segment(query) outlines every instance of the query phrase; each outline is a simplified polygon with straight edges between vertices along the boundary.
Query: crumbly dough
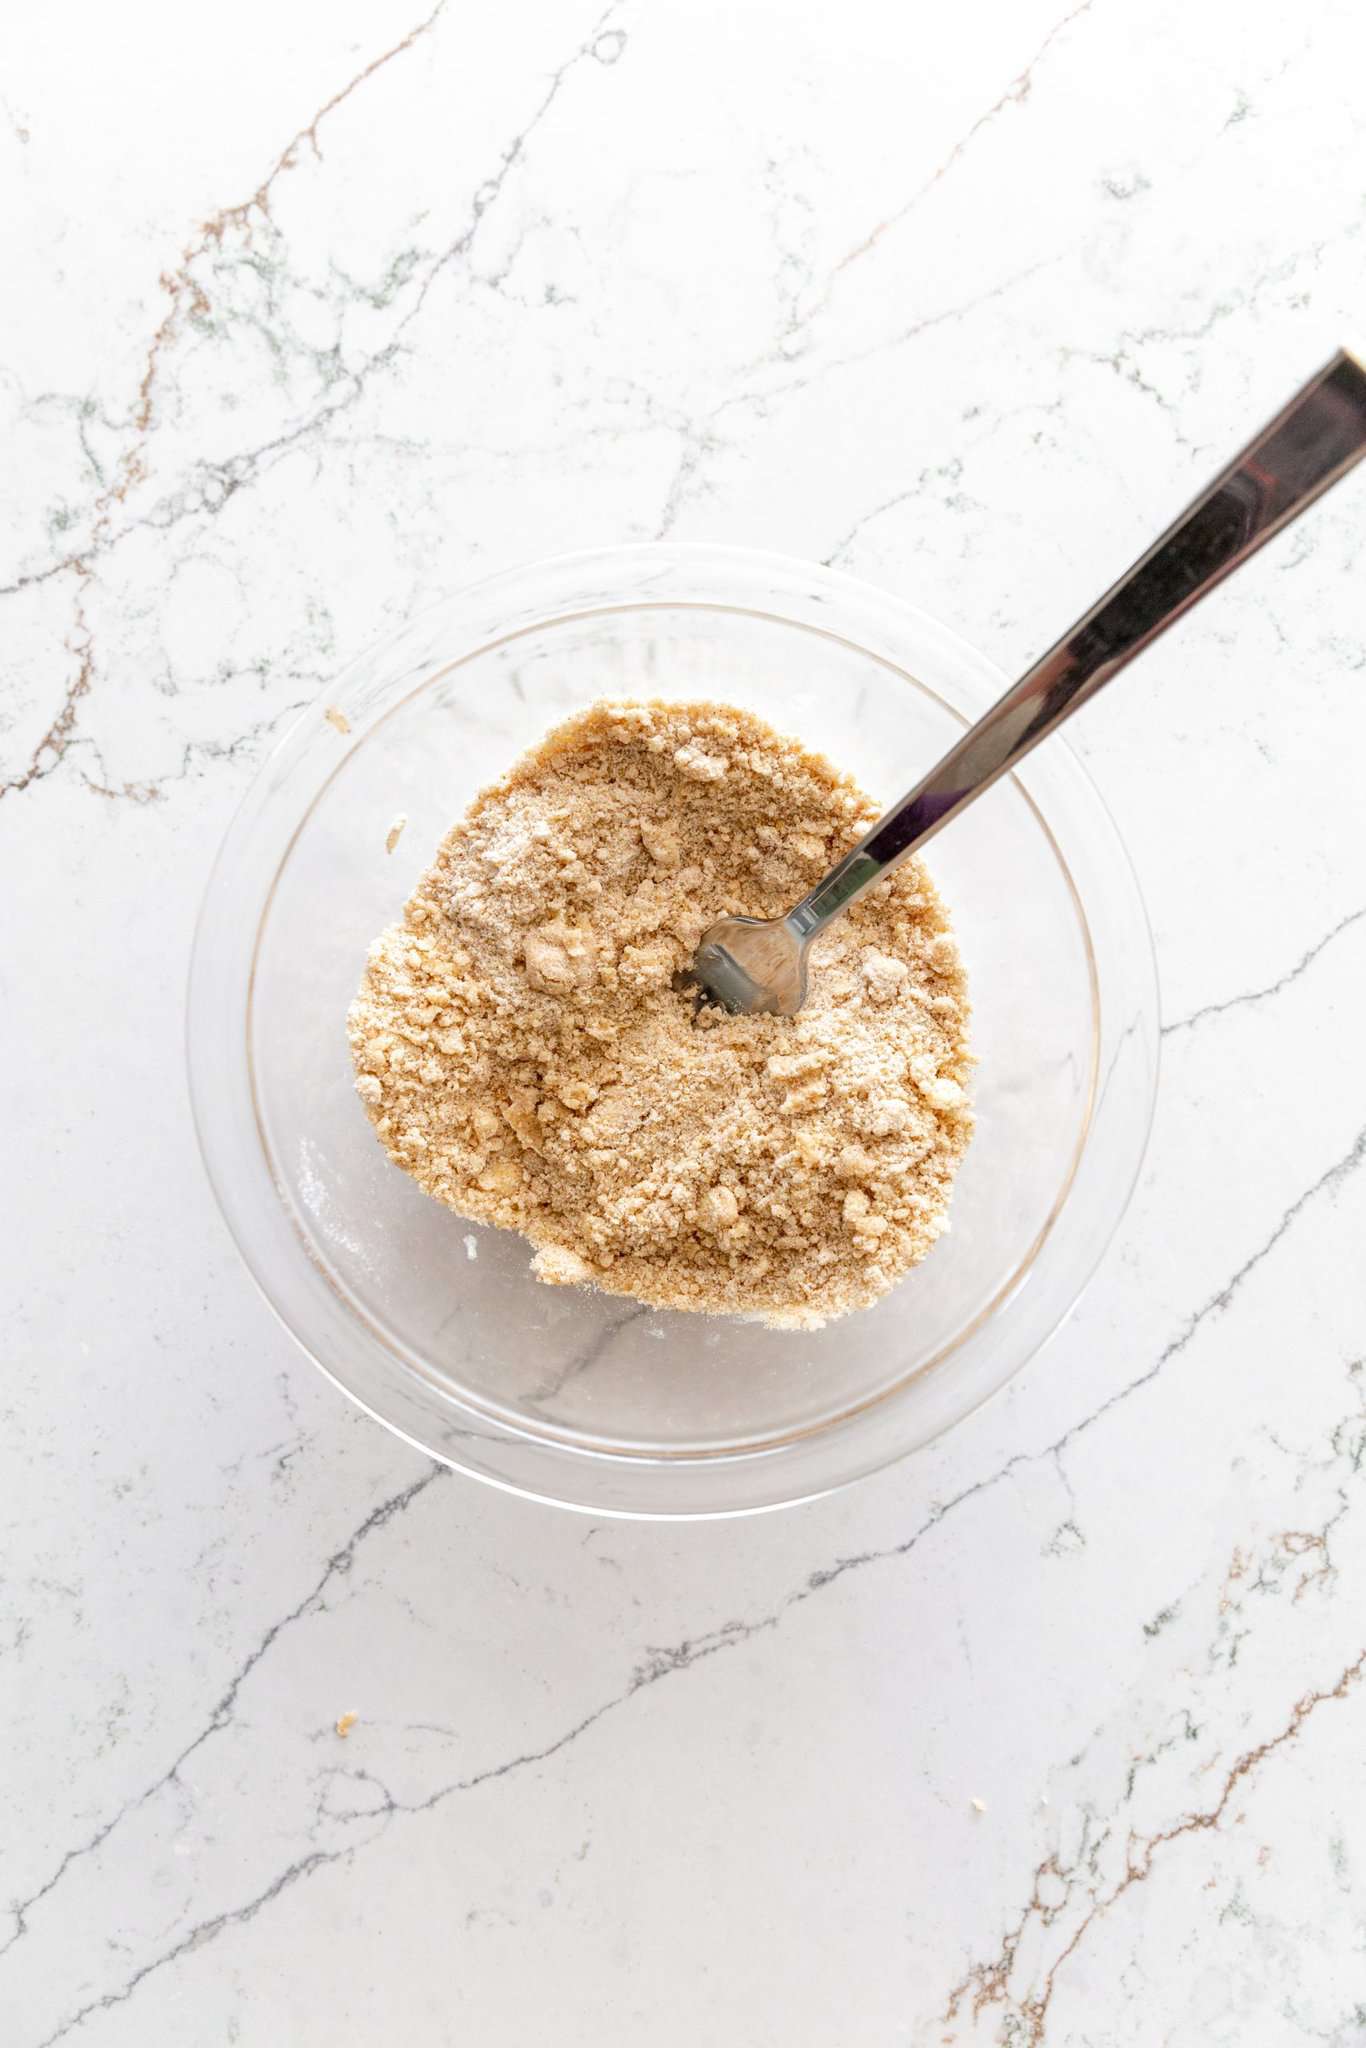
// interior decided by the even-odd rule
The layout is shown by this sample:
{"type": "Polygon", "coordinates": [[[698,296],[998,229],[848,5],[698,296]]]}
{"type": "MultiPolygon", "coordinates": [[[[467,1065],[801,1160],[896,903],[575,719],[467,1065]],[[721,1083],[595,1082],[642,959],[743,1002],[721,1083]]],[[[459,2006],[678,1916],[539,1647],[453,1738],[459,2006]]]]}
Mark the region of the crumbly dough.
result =
{"type": "Polygon", "coordinates": [[[777,916],[810,887],[876,814],[878,807],[826,762],[744,712],[724,705],[602,702],[557,728],[469,807],[395,924],[374,943],[348,1025],[359,1096],[390,1157],[457,1214],[524,1232],[542,1281],[593,1286],[661,1307],[743,1315],[805,1329],[879,1299],[944,1232],[953,1176],[970,1136],[966,982],[944,909],[916,858],[834,925],[814,953],[808,999],[797,1018],[730,1017],[673,988],[706,926],[722,913],[777,916]]]}

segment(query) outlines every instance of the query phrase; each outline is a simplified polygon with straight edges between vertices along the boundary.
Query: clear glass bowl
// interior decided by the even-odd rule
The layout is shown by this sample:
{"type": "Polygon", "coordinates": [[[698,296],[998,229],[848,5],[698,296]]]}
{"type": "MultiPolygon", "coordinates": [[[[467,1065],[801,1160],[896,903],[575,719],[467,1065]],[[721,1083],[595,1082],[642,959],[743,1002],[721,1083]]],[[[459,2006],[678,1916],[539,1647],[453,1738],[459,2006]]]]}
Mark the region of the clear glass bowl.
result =
{"type": "Polygon", "coordinates": [[[345,672],[325,701],[350,721],[343,737],[315,706],[298,719],[265,764],[224,841],[201,914],[191,974],[188,1028],[193,1109],[211,1182],[246,1262],[287,1329],[335,1382],[381,1421],[435,1457],[494,1484],[598,1514],[681,1517],[749,1512],[814,1496],[887,1464],[954,1424],[1013,1375],[1072,1306],[1118,1222],[1140,1166],[1155,1092],[1159,1017],[1151,943],[1137,886],[1113,825],[1076,758],[1055,738],[933,842],[928,858],[964,951],[973,1001],[977,1131],[954,1192],[951,1233],[878,1307],[806,1334],[682,1314],[534,1282],[521,1238],[466,1223],[427,1198],[385,1158],[354,1094],[343,1021],[368,949],[467,802],[554,722],[601,696],[711,697],[747,707],[849,769],[879,801],[894,798],[997,696],[1005,681],[992,665],[924,615],[846,577],[763,552],[674,545],[621,548],[563,558],[495,578],[439,605],[345,672]],[[409,823],[392,856],[385,835],[400,811],[409,823]]]}

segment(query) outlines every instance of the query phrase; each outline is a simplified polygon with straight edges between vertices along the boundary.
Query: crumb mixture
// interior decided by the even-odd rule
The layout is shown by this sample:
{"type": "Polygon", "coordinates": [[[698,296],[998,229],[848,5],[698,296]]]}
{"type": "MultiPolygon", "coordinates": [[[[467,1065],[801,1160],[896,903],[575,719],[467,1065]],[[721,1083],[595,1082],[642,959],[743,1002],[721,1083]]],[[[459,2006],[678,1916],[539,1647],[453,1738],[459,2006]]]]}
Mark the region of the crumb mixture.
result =
{"type": "Polygon", "coordinates": [[[774,917],[801,897],[877,814],[877,806],[826,762],[744,712],[712,703],[606,702],[559,726],[478,799],[447,837],[397,923],[375,942],[348,1022],[359,1095],[390,1157],[457,1214],[523,1232],[535,1249],[534,1270],[546,1283],[590,1285],[661,1307],[747,1315],[777,1326],[810,1327],[878,1300],[943,1233],[953,1177],[969,1138],[966,980],[942,905],[915,857],[832,927],[814,953],[808,999],[796,1018],[730,1017],[672,986],[706,927],[722,913],[774,917]]]}

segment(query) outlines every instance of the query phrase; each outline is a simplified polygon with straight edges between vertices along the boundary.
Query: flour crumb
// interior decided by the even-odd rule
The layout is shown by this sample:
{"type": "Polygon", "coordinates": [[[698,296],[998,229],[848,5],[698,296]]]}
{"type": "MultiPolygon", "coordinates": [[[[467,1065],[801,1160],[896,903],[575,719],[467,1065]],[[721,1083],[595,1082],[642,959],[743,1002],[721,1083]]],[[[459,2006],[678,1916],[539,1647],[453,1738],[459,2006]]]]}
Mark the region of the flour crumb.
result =
{"type": "Polygon", "coordinates": [[[349,735],[351,731],[350,722],[344,713],[337,707],[328,707],[324,714],[326,720],[340,734],[344,736],[349,735]]]}
{"type": "Polygon", "coordinates": [[[342,1739],[346,1739],[359,1719],[358,1713],[352,1710],[347,1710],[340,1715],[336,1721],[335,1728],[337,1736],[342,1739]]]}
{"type": "Polygon", "coordinates": [[[467,1259],[471,1261],[476,1261],[478,1257],[478,1244],[474,1235],[468,1233],[463,1236],[463,1243],[467,1259]]]}
{"type": "Polygon", "coordinates": [[[593,1274],[587,1262],[570,1248],[554,1244],[541,1247],[532,1261],[533,1269],[538,1278],[551,1285],[583,1285],[591,1283],[593,1274]]]}
{"type": "Polygon", "coordinates": [[[825,761],[745,712],[716,703],[599,704],[556,728],[475,800],[417,884],[402,917],[374,942],[348,1023],[358,1096],[390,1158],[458,1215],[521,1232],[532,1244],[534,1275],[548,1285],[594,1288],[657,1307],[746,1316],[782,1328],[809,1329],[881,1298],[946,1231],[952,1181],[971,1134],[966,982],[944,909],[915,857],[825,933],[812,961],[810,996],[797,1018],[734,1017],[695,1005],[673,985],[708,923],[723,913],[772,918],[792,905],[878,813],[878,806],[825,761]]]}
{"type": "Polygon", "coordinates": [[[400,813],[395,816],[386,834],[385,843],[386,854],[392,855],[399,841],[408,822],[407,814],[400,813]]]}
{"type": "Polygon", "coordinates": [[[970,1801],[971,1806],[974,1812],[978,1814],[984,1814],[987,1810],[987,1803],[979,1797],[973,1796],[970,1801]]]}

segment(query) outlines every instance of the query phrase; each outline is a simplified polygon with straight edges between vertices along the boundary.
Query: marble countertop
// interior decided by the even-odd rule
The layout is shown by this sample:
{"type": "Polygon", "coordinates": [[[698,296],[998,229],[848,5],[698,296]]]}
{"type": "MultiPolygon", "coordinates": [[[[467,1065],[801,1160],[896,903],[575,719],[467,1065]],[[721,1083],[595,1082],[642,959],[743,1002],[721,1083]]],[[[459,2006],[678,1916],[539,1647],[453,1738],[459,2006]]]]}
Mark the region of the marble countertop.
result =
{"type": "Polygon", "coordinates": [[[239,1264],[205,1186],[189,1126],[180,1047],[187,943],[215,845],[272,737],[348,658],[436,596],[496,568],[579,545],[667,535],[761,544],[839,565],[925,605],[1010,668],[1033,655],[1362,316],[1362,27],[1355,7],[988,0],[953,10],[696,0],[286,6],[243,0],[230,19],[162,7],[25,13],[0,70],[3,247],[0,802],[8,1207],[0,1522],[0,2038],[8,2048],[407,2043],[893,2048],[1350,2043],[1366,2038],[1366,1316],[1366,1114],[1360,1020],[1366,977],[1364,486],[1348,484],[1088,713],[1075,741],[1127,838],[1152,912],[1164,987],[1164,1075],[1149,1162],[1117,1242],[1069,1325],[988,1409],[903,1466],[824,1503],[748,1522],[687,1527],[594,1524],[497,1495],[434,1466],[345,1404],[276,1327],[239,1264]]]}

